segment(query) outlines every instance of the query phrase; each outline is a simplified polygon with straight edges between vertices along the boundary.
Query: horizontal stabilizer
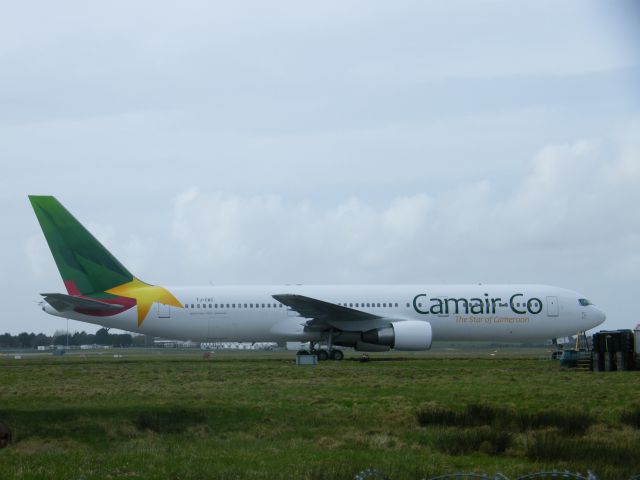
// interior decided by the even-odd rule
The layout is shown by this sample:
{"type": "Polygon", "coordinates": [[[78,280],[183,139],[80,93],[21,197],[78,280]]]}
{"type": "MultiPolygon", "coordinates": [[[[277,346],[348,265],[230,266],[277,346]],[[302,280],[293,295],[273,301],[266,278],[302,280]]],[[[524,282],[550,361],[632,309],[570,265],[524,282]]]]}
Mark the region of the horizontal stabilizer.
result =
{"type": "Polygon", "coordinates": [[[60,312],[66,311],[83,310],[99,311],[103,312],[120,310],[126,308],[124,305],[109,303],[85,297],[74,296],[58,293],[42,293],[44,300],[56,310],[60,312]]]}

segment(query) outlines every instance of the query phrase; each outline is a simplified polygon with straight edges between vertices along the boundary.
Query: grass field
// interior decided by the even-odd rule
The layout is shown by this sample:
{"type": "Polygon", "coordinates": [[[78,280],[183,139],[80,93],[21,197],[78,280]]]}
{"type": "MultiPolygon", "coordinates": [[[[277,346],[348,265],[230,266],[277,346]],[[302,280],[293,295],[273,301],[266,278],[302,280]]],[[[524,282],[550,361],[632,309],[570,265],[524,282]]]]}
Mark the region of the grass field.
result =
{"type": "Polygon", "coordinates": [[[486,349],[458,351],[442,349],[419,355],[376,355],[366,364],[349,357],[341,362],[325,362],[314,367],[296,367],[292,353],[216,353],[206,361],[200,352],[170,355],[122,350],[123,358],[114,359],[112,354],[56,357],[46,355],[17,359],[0,357],[0,420],[14,431],[14,444],[0,450],[0,479],[67,478],[71,479],[118,478],[190,479],[209,478],[268,479],[350,479],[367,467],[379,468],[394,480],[420,478],[459,471],[501,472],[511,477],[543,469],[593,470],[603,479],[623,479],[640,472],[640,372],[595,373],[560,370],[557,363],[540,359],[545,350],[502,350],[492,358],[486,349]]]}

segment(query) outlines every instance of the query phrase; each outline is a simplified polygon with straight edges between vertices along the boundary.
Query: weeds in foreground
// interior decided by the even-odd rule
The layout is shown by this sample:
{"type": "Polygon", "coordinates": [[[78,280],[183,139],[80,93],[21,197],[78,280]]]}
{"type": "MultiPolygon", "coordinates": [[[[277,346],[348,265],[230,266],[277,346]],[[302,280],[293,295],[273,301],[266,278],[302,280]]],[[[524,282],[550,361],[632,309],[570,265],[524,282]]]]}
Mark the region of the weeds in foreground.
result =
{"type": "Polygon", "coordinates": [[[556,428],[564,434],[571,436],[583,435],[591,425],[595,423],[594,418],[587,412],[576,410],[567,410],[563,411],[557,410],[545,410],[534,413],[523,413],[519,414],[518,419],[521,431],[551,427],[556,428]]]}
{"type": "Polygon", "coordinates": [[[534,434],[527,443],[526,454],[529,459],[535,461],[555,461],[559,460],[580,462],[588,459],[592,466],[603,465],[638,466],[637,453],[640,446],[637,442],[622,443],[618,441],[614,444],[601,440],[596,440],[588,438],[567,438],[555,432],[544,432],[534,434]]]}
{"type": "Polygon", "coordinates": [[[509,432],[494,430],[489,427],[481,427],[472,429],[458,430],[453,430],[442,432],[437,438],[435,444],[438,449],[445,453],[452,455],[463,455],[478,452],[494,455],[504,453],[511,445],[514,436],[509,432]]]}
{"type": "Polygon", "coordinates": [[[436,425],[466,428],[470,427],[487,426],[499,428],[510,431],[518,430],[522,432],[544,428],[556,428],[566,435],[574,436],[583,434],[594,422],[593,418],[587,412],[576,410],[546,410],[534,413],[516,411],[512,409],[480,403],[473,403],[466,406],[463,411],[459,412],[433,404],[424,405],[417,413],[417,418],[419,425],[424,426],[436,425]]]}
{"type": "Polygon", "coordinates": [[[622,424],[630,426],[637,429],[640,429],[640,406],[637,405],[623,411],[620,415],[620,421],[622,424]]]}
{"type": "Polygon", "coordinates": [[[207,418],[205,414],[198,411],[182,409],[170,409],[168,410],[155,410],[139,414],[135,419],[134,424],[138,430],[150,430],[159,433],[183,433],[188,427],[198,425],[206,422],[207,418]]]}

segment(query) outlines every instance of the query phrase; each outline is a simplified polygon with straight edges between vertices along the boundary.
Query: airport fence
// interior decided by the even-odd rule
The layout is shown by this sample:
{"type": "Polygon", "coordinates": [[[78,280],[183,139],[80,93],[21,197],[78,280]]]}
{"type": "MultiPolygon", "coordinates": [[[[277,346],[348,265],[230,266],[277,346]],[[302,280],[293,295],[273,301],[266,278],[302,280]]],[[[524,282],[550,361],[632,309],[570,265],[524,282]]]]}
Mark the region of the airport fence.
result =
{"type": "MultiPolygon", "coordinates": [[[[558,480],[562,479],[569,480],[598,480],[598,477],[593,472],[589,471],[585,474],[553,470],[551,471],[543,471],[531,473],[514,478],[513,480],[558,480]]],[[[429,477],[425,477],[421,480],[510,480],[510,478],[500,473],[491,475],[482,473],[460,473],[462,472],[429,477]]],[[[381,470],[370,468],[360,472],[355,476],[354,480],[393,480],[384,474],[381,470]]],[[[634,475],[628,480],[640,480],[640,475],[634,475]]]]}

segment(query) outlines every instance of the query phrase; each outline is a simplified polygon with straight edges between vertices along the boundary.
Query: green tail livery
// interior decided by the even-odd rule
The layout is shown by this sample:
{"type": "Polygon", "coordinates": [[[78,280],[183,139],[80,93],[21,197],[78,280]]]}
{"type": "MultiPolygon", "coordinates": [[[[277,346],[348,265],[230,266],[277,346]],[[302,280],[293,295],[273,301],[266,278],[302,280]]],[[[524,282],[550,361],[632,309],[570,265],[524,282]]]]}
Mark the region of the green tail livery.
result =
{"type": "Polygon", "coordinates": [[[162,287],[150,285],[136,278],[87,230],[52,196],[28,196],[37,217],[66,288],[68,295],[56,293],[43,295],[46,301],[59,311],[70,310],[93,316],[108,316],[117,314],[137,306],[138,328],[142,324],[153,303],[156,302],[177,307],[183,306],[168,290],[162,287]]]}

